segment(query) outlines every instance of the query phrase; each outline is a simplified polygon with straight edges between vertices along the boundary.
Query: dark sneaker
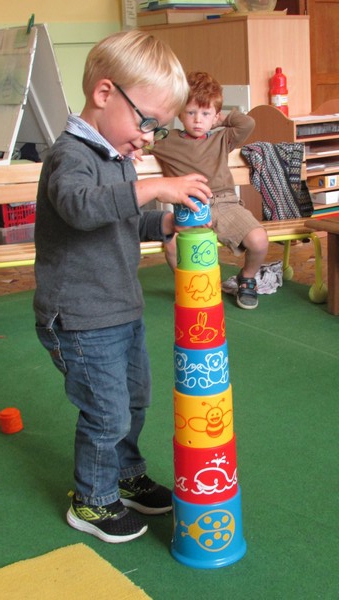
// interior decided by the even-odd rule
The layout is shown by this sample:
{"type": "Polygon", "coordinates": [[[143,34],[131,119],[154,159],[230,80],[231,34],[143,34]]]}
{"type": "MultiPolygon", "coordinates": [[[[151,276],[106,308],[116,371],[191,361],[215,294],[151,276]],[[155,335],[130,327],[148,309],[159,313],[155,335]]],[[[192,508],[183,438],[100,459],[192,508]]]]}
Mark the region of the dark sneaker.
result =
{"type": "Polygon", "coordinates": [[[74,494],[72,501],[71,506],[67,513],[67,521],[69,525],[76,529],[93,535],[106,542],[113,543],[118,543],[130,541],[144,534],[147,530],[147,525],[142,521],[138,515],[129,511],[119,500],[109,505],[99,507],[90,505],[86,505],[76,499],[74,494]]]}
{"type": "Polygon", "coordinates": [[[237,277],[238,288],[237,295],[237,305],[244,309],[254,309],[258,307],[257,286],[256,279],[244,277],[240,272],[237,277]]]}
{"type": "Polygon", "coordinates": [[[152,515],[165,513],[172,510],[172,494],[171,490],[161,485],[157,484],[145,474],[132,478],[119,481],[120,497],[124,506],[130,507],[144,514],[152,515]]]}

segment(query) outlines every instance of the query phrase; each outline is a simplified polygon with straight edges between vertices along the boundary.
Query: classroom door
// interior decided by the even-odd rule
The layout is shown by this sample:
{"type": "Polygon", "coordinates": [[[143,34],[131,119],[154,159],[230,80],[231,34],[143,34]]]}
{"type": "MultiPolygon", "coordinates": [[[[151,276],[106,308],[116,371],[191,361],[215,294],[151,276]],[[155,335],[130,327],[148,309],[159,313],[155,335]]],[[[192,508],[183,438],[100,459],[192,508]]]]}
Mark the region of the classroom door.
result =
{"type": "Polygon", "coordinates": [[[305,4],[306,12],[310,17],[310,41],[311,63],[311,82],[312,110],[314,110],[326,101],[334,99],[339,99],[339,74],[338,70],[339,60],[338,30],[339,16],[339,0],[306,0],[305,4]]]}

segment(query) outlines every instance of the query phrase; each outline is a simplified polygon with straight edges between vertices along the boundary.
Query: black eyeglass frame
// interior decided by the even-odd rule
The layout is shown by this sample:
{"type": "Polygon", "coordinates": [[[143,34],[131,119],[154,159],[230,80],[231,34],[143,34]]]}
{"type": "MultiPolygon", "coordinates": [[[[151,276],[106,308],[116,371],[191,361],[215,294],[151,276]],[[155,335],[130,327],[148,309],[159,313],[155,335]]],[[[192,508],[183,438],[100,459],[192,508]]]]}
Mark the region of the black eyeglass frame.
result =
{"type": "Polygon", "coordinates": [[[159,127],[159,123],[157,119],[152,117],[145,117],[128,96],[120,86],[114,82],[112,82],[115,87],[122,95],[142,120],[139,126],[140,130],[145,133],[149,133],[153,132],[155,142],[165,138],[169,134],[169,130],[164,127],[159,127]]]}

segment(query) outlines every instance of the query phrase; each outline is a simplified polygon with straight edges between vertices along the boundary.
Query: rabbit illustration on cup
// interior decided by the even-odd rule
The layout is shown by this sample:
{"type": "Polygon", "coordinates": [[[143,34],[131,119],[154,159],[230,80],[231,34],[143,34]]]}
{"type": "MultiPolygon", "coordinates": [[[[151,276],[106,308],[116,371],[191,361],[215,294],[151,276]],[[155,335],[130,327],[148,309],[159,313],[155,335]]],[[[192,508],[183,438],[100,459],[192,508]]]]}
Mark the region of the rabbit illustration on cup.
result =
{"type": "Polygon", "coordinates": [[[205,342],[208,343],[214,340],[218,333],[218,330],[210,326],[206,326],[207,320],[207,313],[200,311],[197,316],[197,322],[189,328],[190,341],[193,343],[201,343],[205,342]]]}

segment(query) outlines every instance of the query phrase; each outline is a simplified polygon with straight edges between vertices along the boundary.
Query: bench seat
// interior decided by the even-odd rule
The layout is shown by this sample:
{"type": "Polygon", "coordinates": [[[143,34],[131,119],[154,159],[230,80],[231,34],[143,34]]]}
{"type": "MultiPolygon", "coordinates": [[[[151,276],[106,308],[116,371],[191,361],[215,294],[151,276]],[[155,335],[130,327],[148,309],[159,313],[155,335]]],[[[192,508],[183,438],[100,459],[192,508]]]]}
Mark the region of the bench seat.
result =
{"type": "MultiPolygon", "coordinates": [[[[319,239],[312,228],[306,225],[307,219],[293,219],[281,221],[262,221],[262,225],[266,229],[270,243],[284,241],[283,266],[284,280],[293,279],[293,270],[289,263],[291,240],[311,239],[314,243],[315,257],[315,282],[310,289],[309,296],[313,302],[325,302],[327,297],[327,289],[322,279],[321,256],[321,247],[319,239]]],[[[41,163],[18,163],[0,167],[0,204],[35,202],[37,189],[41,168],[41,163]]],[[[0,267],[10,267],[30,265],[34,264],[35,256],[34,242],[0,245],[0,267]]],[[[250,185],[250,170],[241,153],[239,148],[229,154],[229,163],[236,186],[250,185]]],[[[139,178],[152,177],[162,177],[162,172],[159,164],[153,155],[145,155],[142,161],[136,161],[136,169],[139,178]]],[[[164,249],[162,242],[141,242],[141,255],[162,253],[164,249]]],[[[302,169],[302,178],[306,180],[306,166],[303,162],[302,169]]]]}

